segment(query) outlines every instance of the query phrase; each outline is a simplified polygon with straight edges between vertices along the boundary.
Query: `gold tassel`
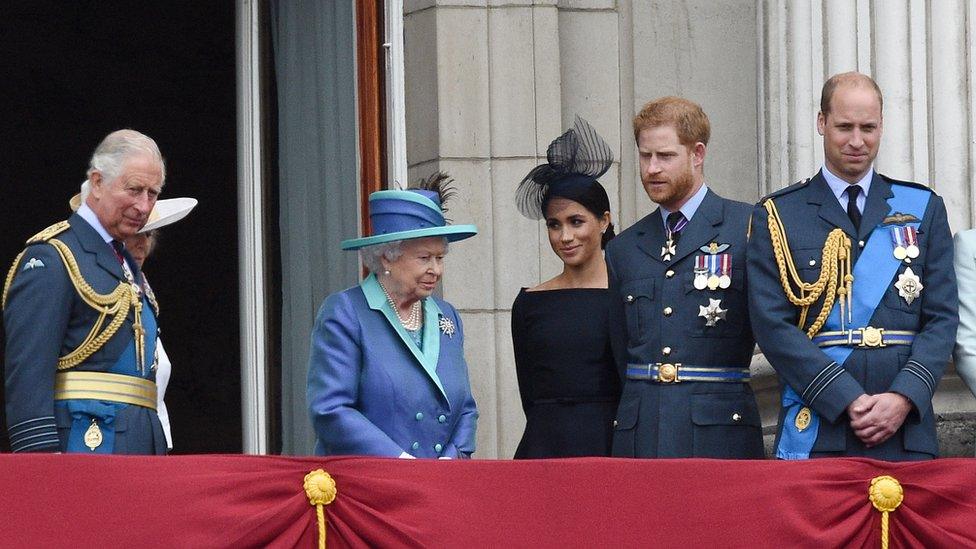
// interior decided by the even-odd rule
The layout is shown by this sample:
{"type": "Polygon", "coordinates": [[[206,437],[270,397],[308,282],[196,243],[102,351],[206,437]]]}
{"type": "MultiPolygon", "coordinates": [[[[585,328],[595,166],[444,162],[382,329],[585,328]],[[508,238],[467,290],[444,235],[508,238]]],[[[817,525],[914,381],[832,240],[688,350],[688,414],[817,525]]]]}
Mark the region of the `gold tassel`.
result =
{"type": "Polygon", "coordinates": [[[319,541],[318,545],[319,549],[325,549],[326,545],[326,520],[323,506],[333,502],[337,494],[336,484],[333,478],[322,469],[316,469],[307,474],[304,478],[304,489],[311,505],[316,507],[317,518],[319,537],[319,541]]]}
{"type": "Polygon", "coordinates": [[[820,311],[806,330],[808,337],[813,338],[820,330],[827,319],[836,299],[840,299],[841,317],[841,325],[844,325],[844,311],[846,307],[849,316],[852,299],[851,242],[842,229],[834,229],[828,234],[823,247],[820,273],[817,280],[811,283],[804,282],[800,276],[789,246],[788,238],[774,201],[770,199],[763,203],[768,215],[768,228],[782,287],[789,302],[799,308],[798,328],[802,329],[807,324],[809,308],[823,296],[824,301],[820,311]]]}
{"type": "Polygon", "coordinates": [[[889,545],[889,513],[897,509],[904,499],[904,494],[903,489],[899,482],[893,477],[885,475],[876,477],[871,481],[869,489],[869,499],[874,507],[882,513],[881,518],[881,545],[882,549],[888,549],[889,545]]]}

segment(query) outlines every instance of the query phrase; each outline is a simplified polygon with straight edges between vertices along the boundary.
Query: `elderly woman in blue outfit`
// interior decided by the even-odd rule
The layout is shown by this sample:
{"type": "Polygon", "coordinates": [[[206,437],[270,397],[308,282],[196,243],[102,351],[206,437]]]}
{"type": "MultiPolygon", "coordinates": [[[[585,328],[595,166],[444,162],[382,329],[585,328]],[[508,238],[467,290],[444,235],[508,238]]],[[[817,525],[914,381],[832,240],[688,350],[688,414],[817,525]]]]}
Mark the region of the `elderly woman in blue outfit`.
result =
{"type": "Polygon", "coordinates": [[[478,231],[474,225],[448,225],[441,208],[450,194],[447,176],[437,173],[413,189],[380,191],[370,194],[369,203],[373,235],[342,242],[344,250],[358,250],[370,274],[357,286],[329,296],[318,312],[311,339],[307,398],[317,439],[315,453],[322,455],[366,455],[411,458],[467,458],[474,452],[477,412],[471,392],[463,348],[463,328],[455,307],[432,295],[441,277],[448,243],[474,236],[478,231]]]}

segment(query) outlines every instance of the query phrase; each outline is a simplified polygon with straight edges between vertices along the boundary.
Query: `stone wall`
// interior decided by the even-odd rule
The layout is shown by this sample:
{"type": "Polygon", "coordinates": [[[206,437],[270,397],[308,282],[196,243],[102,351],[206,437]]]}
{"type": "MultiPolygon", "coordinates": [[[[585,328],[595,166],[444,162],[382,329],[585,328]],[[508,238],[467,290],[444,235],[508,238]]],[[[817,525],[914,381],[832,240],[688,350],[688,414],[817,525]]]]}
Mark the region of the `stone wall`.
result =
{"type": "MultiPolygon", "coordinates": [[[[561,265],[549,247],[542,224],[520,217],[512,201],[517,183],[535,165],[544,161],[547,144],[569,126],[577,113],[589,120],[613,148],[617,162],[601,180],[609,191],[616,226],[623,229],[653,209],[640,186],[630,123],[634,112],[649,99],[674,93],[700,102],[711,118],[712,128],[705,169],[707,183],[720,194],[748,202],[816,171],[822,161],[822,148],[814,126],[820,86],[828,74],[856,68],[875,75],[886,94],[884,140],[877,167],[890,175],[930,182],[946,199],[955,231],[971,226],[973,218],[971,187],[974,151],[972,106],[975,102],[968,76],[974,72],[973,27],[972,1],[904,2],[742,0],[404,0],[407,154],[411,181],[439,168],[455,176],[460,192],[448,215],[456,221],[477,223],[481,235],[450,248],[443,293],[463,314],[468,362],[479,409],[478,458],[511,457],[524,426],[515,377],[510,334],[510,306],[520,287],[538,284],[558,273],[561,265]]],[[[976,401],[951,374],[940,386],[936,402],[947,455],[971,454],[976,401]]],[[[755,380],[768,430],[775,424],[778,396],[773,372],[759,354],[755,362],[755,380]]]]}

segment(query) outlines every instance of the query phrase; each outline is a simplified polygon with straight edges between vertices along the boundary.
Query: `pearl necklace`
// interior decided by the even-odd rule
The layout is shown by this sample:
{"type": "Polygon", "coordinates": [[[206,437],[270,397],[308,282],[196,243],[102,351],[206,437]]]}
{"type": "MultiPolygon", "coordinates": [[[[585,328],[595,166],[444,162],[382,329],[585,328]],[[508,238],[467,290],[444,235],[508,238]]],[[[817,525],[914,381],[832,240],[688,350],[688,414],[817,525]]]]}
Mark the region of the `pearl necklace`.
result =
{"type": "Polygon", "coordinates": [[[411,306],[410,316],[407,319],[403,319],[397,306],[393,298],[384,285],[380,283],[381,288],[389,304],[395,313],[402,326],[409,331],[415,331],[421,328],[422,322],[422,309],[420,300],[415,301],[411,306]]]}

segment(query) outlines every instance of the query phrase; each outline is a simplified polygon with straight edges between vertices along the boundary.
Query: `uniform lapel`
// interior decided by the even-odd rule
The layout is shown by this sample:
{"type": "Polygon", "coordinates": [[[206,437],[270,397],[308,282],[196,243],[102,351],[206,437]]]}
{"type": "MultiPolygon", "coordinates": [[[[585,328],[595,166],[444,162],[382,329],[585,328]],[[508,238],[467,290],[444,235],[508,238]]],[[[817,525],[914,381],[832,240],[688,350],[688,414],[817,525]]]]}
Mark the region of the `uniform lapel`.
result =
{"type": "Polygon", "coordinates": [[[408,350],[438,388],[446,401],[447,397],[436,370],[439,354],[440,339],[438,331],[438,325],[440,310],[432,298],[424,299],[424,330],[423,339],[425,350],[421,350],[403,327],[389,303],[375,275],[371,274],[365,279],[360,284],[370,308],[382,313],[388,324],[399,337],[408,350]]]}
{"type": "Polygon", "coordinates": [[[681,232],[678,242],[675,256],[671,259],[671,263],[675,263],[697,250],[703,245],[714,240],[718,233],[717,226],[723,222],[723,204],[716,194],[709,189],[692,218],[681,232]]]}
{"type": "Polygon", "coordinates": [[[853,223],[847,215],[846,211],[841,206],[837,198],[824,179],[820,171],[812,179],[809,185],[811,192],[808,198],[808,203],[819,205],[818,215],[833,226],[841,228],[849,235],[856,237],[856,233],[853,223]]]}
{"type": "Polygon", "coordinates": [[[883,222],[884,218],[888,215],[890,208],[888,201],[893,195],[890,185],[886,182],[875,172],[869,189],[869,193],[866,198],[865,206],[859,230],[859,239],[863,240],[867,238],[876,227],[883,222]]]}
{"type": "Polygon", "coordinates": [[[76,233],[81,246],[86,252],[95,256],[96,263],[115,278],[121,281],[125,279],[121,266],[110,244],[104,241],[97,231],[81,216],[76,213],[71,216],[69,223],[76,233]]]}
{"type": "Polygon", "coordinates": [[[661,251],[666,239],[660,208],[656,208],[651,214],[647,216],[639,222],[638,233],[641,237],[637,239],[638,248],[651,257],[659,262],[663,262],[661,251]]]}

